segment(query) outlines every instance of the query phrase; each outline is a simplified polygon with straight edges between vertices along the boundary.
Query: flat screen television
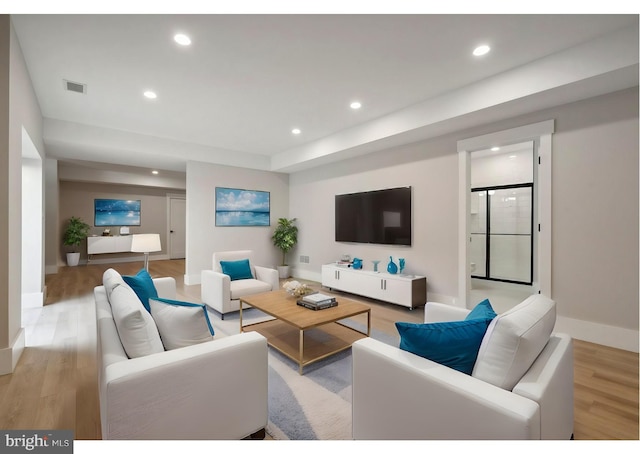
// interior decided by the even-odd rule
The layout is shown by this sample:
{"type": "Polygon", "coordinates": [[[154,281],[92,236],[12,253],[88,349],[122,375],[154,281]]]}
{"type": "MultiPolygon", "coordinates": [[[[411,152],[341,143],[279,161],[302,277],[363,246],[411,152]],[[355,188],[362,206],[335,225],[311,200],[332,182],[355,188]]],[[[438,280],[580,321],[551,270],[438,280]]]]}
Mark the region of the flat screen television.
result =
{"type": "Polygon", "coordinates": [[[367,243],[410,246],[412,241],[412,192],[411,187],[401,187],[395,188],[347,194],[335,195],[335,241],[340,242],[367,243]]]}
{"type": "Polygon", "coordinates": [[[141,200],[103,199],[94,199],[94,224],[96,227],[103,226],[141,226],[141,200]]]}

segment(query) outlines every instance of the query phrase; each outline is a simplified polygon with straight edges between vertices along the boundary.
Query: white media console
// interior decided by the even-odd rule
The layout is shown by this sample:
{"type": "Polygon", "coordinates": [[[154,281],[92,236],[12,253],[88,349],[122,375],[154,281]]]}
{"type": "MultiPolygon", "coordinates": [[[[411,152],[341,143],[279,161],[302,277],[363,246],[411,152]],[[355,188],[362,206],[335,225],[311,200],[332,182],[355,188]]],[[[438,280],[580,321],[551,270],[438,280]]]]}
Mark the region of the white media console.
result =
{"type": "Polygon", "coordinates": [[[92,255],[99,254],[103,254],[123,252],[131,252],[131,247],[132,235],[123,235],[121,236],[92,236],[87,238],[87,252],[90,260],[92,255]]]}
{"type": "Polygon", "coordinates": [[[426,303],[426,277],[422,276],[393,274],[355,269],[333,264],[322,265],[322,285],[328,288],[347,292],[411,308],[421,306],[426,303]]]}

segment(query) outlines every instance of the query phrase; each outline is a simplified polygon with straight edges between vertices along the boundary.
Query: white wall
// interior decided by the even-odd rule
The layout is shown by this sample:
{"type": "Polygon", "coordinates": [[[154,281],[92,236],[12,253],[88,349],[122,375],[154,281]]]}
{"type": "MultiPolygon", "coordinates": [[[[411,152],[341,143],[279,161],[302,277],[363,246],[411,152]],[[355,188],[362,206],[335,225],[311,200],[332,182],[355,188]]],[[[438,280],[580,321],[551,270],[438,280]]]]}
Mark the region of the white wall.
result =
{"type": "Polygon", "coordinates": [[[32,159],[22,158],[22,186],[23,190],[22,205],[22,285],[23,301],[26,294],[40,294],[39,306],[42,306],[43,276],[43,210],[42,199],[34,196],[43,193],[42,161],[38,159],[32,159]]]}
{"type": "Polygon", "coordinates": [[[0,374],[11,373],[24,348],[24,331],[21,327],[22,239],[21,213],[22,195],[21,181],[22,169],[22,130],[26,130],[40,156],[44,159],[44,144],[42,138],[42,116],[15,32],[7,15],[0,15],[0,66],[3,70],[0,81],[0,140],[9,145],[1,147],[3,153],[0,163],[2,170],[3,189],[0,193],[0,255],[3,259],[0,263],[0,374]]]}
{"type": "Polygon", "coordinates": [[[457,192],[457,157],[455,151],[455,141],[445,140],[432,140],[330,165],[318,169],[292,174],[290,180],[291,216],[299,219],[299,243],[291,255],[296,259],[291,261],[294,276],[320,281],[321,265],[338,260],[344,254],[363,259],[364,269],[373,269],[372,260],[380,260],[379,269],[384,271],[391,255],[396,263],[399,257],[405,258],[406,266],[405,273],[427,275],[427,298],[431,301],[452,302],[457,296],[457,192]],[[412,186],[413,237],[411,246],[376,245],[334,242],[334,199],[336,194],[391,188],[400,186],[412,186]],[[309,263],[300,263],[300,255],[309,256],[309,263]]]}
{"type": "Polygon", "coordinates": [[[383,260],[403,254],[407,261],[407,272],[427,275],[428,299],[454,302],[457,298],[458,245],[457,240],[458,168],[455,143],[460,140],[555,118],[556,132],[553,137],[552,216],[552,297],[557,301],[558,327],[578,338],[626,349],[638,351],[639,291],[638,194],[638,87],[629,89],[471,129],[404,147],[391,149],[347,161],[293,174],[290,178],[290,216],[299,218],[299,244],[294,252],[296,259],[293,275],[320,281],[321,264],[336,260],[345,253],[365,259],[365,268],[371,267],[370,260],[383,260]],[[414,186],[414,241],[410,248],[335,243],[334,238],[334,194],[405,185],[414,186]],[[299,262],[300,255],[310,256],[309,264],[299,262]]]}
{"type": "Polygon", "coordinates": [[[212,255],[214,251],[249,249],[254,251],[257,265],[276,268],[280,260],[280,252],[272,245],[271,236],[279,217],[288,217],[289,197],[288,175],[279,173],[189,161],[187,165],[187,191],[186,201],[187,207],[185,284],[190,285],[199,284],[201,270],[212,268],[212,255]],[[270,192],[270,226],[258,227],[215,227],[215,187],[222,187],[266,191],[270,192]]]}

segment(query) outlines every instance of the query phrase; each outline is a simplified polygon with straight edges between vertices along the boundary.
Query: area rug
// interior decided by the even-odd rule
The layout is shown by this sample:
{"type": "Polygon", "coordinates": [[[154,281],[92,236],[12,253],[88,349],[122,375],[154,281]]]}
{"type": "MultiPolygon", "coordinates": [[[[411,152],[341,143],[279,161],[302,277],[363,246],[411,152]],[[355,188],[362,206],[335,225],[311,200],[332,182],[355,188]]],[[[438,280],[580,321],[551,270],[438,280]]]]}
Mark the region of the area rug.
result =
{"type": "MultiPolygon", "coordinates": [[[[266,431],[275,440],[350,440],[352,425],[352,391],[351,374],[352,358],[350,349],[304,367],[304,375],[299,374],[297,364],[273,348],[269,348],[268,395],[269,419],[266,431]]],[[[239,333],[239,318],[236,314],[226,314],[224,321],[215,315],[212,321],[214,328],[226,335],[239,333]]],[[[243,310],[243,324],[252,323],[272,318],[256,309],[243,310]]],[[[372,329],[371,337],[391,345],[398,346],[399,338],[372,329]]],[[[354,321],[347,320],[342,323],[363,331],[367,328],[354,321]]],[[[304,335],[314,335],[312,331],[304,335]]]]}

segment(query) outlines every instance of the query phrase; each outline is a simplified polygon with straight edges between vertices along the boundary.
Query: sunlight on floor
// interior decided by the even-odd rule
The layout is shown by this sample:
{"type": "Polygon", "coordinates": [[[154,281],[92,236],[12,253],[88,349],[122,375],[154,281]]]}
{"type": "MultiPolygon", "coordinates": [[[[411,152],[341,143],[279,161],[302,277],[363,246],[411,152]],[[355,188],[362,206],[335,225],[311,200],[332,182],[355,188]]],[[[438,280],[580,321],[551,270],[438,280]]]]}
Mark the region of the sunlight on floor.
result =
{"type": "Polygon", "coordinates": [[[471,307],[488,297],[492,307],[498,313],[502,313],[517,305],[533,293],[531,286],[511,284],[474,279],[472,279],[472,287],[470,294],[471,307]]]}

